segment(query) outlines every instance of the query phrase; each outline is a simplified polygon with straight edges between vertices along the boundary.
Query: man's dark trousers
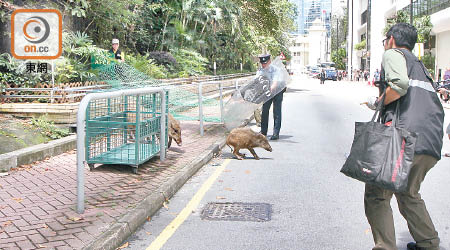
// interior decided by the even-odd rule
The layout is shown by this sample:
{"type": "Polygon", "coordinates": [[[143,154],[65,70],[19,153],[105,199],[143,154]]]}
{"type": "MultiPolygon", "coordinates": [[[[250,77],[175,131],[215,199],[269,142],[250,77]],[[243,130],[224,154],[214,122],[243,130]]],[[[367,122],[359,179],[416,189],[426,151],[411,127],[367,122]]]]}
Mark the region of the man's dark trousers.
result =
{"type": "Polygon", "coordinates": [[[268,124],[269,114],[270,107],[273,101],[274,106],[273,107],[273,114],[274,124],[273,135],[279,136],[279,134],[281,126],[281,120],[282,116],[281,112],[282,110],[283,92],[285,91],[282,91],[276,95],[263,104],[261,122],[261,133],[265,135],[267,135],[268,124]]]}

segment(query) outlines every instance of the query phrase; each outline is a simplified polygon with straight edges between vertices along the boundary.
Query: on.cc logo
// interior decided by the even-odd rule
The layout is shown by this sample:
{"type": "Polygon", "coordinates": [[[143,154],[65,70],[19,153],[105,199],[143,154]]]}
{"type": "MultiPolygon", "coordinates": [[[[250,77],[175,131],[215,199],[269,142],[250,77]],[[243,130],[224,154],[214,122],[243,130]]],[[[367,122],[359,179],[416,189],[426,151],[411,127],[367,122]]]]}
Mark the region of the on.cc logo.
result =
{"type": "Polygon", "coordinates": [[[23,31],[26,40],[32,43],[40,43],[46,40],[49,36],[50,32],[50,28],[49,24],[44,18],[36,16],[33,16],[26,21],[23,27],[23,31]],[[31,34],[30,32],[31,29],[31,34]]]}
{"type": "Polygon", "coordinates": [[[11,16],[11,54],[18,59],[56,59],[60,57],[62,53],[62,16],[59,10],[53,9],[16,9],[11,16]]]}

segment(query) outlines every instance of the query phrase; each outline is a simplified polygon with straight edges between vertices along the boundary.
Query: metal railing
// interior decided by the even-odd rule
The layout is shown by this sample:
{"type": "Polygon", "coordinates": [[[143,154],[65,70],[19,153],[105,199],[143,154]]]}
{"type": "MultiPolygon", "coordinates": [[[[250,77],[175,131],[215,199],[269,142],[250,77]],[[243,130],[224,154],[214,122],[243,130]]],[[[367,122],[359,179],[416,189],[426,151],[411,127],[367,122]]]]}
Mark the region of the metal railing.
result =
{"type": "MultiPolygon", "coordinates": [[[[92,86],[68,87],[37,88],[21,88],[17,87],[0,89],[0,102],[6,99],[21,101],[28,99],[39,99],[51,103],[56,103],[77,102],[88,93],[102,89],[108,88],[111,86],[104,84],[97,84],[92,86]],[[5,95],[1,94],[2,93],[9,93],[5,95]]],[[[161,82],[160,86],[180,85],[203,81],[203,82],[224,80],[249,76],[254,75],[254,73],[236,73],[238,74],[233,74],[213,76],[203,76],[187,78],[168,79],[158,80],[161,82]]]]}
{"type": "MultiPolygon", "coordinates": [[[[220,118],[220,122],[224,122],[224,97],[233,93],[241,86],[245,79],[235,80],[233,86],[224,86],[223,81],[210,81],[194,83],[198,85],[198,105],[199,113],[198,111],[199,119],[199,123],[200,135],[203,136],[204,134],[204,122],[205,118],[203,106],[204,99],[214,99],[219,98],[220,118]],[[206,93],[202,90],[205,85],[217,85],[217,91],[210,91],[206,93]]],[[[247,75],[250,76],[252,75],[247,75]]]]}

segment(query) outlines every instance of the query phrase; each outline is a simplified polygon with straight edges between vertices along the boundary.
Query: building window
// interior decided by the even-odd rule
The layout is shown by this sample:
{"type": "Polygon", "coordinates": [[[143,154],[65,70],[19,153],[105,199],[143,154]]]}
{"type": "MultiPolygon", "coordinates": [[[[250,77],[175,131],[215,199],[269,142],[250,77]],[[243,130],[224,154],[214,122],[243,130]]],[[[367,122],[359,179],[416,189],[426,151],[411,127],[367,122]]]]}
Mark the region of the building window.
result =
{"type": "Polygon", "coordinates": [[[366,22],[367,24],[367,20],[368,12],[366,9],[361,15],[361,25],[365,24],[366,22]]]}

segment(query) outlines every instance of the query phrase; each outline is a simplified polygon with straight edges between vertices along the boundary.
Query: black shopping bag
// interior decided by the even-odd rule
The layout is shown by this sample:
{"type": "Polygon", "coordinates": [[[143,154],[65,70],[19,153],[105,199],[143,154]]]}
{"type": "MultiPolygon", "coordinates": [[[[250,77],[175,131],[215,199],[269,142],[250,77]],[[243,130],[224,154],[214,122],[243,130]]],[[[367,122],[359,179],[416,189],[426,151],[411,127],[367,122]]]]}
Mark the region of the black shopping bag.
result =
{"type": "Polygon", "coordinates": [[[350,153],[346,161],[341,170],[342,173],[352,178],[396,192],[406,191],[409,173],[412,166],[417,135],[402,128],[397,127],[397,122],[399,115],[399,103],[397,103],[395,114],[390,126],[380,123],[380,117],[375,122],[375,119],[383,105],[384,97],[380,102],[374,115],[371,121],[367,122],[355,122],[355,134],[350,153]]]}

